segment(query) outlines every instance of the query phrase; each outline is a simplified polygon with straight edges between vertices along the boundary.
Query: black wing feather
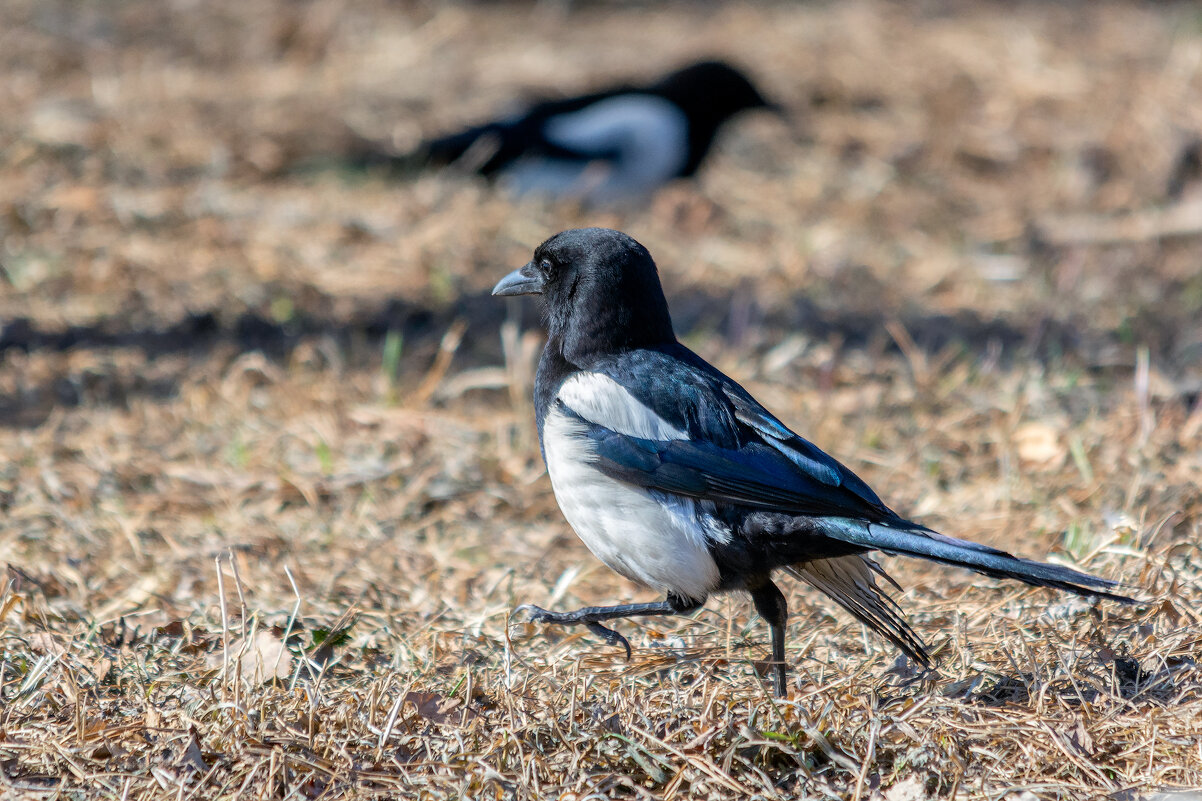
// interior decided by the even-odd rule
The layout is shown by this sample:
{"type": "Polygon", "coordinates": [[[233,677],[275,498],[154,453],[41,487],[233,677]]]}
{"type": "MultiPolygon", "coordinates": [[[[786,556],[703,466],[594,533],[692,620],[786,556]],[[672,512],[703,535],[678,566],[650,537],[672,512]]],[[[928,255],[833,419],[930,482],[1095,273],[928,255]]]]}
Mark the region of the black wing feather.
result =
{"type": "Polygon", "coordinates": [[[843,487],[832,486],[799,469],[796,464],[771,447],[760,443],[749,443],[738,449],[721,448],[704,441],[687,440],[649,440],[622,434],[582,418],[566,406],[562,406],[564,413],[570,414],[585,426],[585,433],[594,443],[597,468],[607,475],[634,485],[709,501],[800,515],[849,517],[877,522],[904,523],[896,515],[866,503],[859,496],[843,487]]]}
{"type": "MultiPolygon", "coordinates": [[[[658,462],[704,475],[707,488],[717,499],[781,512],[845,515],[874,522],[903,523],[857,475],[816,446],[794,433],[750,396],[742,387],[681,345],[675,344],[658,349],[640,350],[602,359],[588,368],[614,379],[659,417],[688,434],[689,440],[636,446],[655,451],[658,462]]],[[[617,471],[626,445],[610,442],[617,471]]]]}

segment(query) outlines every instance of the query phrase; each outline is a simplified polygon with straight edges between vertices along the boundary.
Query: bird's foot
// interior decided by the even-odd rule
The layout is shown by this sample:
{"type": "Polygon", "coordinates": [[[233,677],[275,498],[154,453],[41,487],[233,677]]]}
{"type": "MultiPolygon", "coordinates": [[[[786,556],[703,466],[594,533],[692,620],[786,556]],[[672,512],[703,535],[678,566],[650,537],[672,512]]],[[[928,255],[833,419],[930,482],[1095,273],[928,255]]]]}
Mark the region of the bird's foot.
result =
{"type": "Polygon", "coordinates": [[[538,623],[549,623],[557,625],[584,625],[591,631],[600,636],[610,645],[620,645],[625,649],[627,661],[632,657],[632,649],[627,639],[617,631],[601,624],[588,613],[591,610],[578,610],[574,612],[553,612],[531,604],[522,604],[513,611],[515,616],[523,613],[527,614],[531,622],[538,623]]]}

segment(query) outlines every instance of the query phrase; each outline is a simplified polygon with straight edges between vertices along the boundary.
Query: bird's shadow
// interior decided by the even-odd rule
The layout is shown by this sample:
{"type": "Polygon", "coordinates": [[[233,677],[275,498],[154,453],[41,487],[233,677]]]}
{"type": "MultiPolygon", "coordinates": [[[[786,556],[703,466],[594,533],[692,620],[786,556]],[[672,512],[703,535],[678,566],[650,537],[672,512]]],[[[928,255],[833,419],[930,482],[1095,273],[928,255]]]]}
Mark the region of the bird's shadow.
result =
{"type": "Polygon", "coordinates": [[[1130,656],[1116,655],[1103,649],[1075,663],[1070,674],[1049,679],[1027,672],[1003,673],[974,673],[945,686],[940,693],[946,697],[959,699],[969,705],[998,707],[1027,704],[1038,698],[1055,698],[1070,706],[1091,705],[1105,699],[1120,699],[1138,707],[1165,707],[1198,697],[1202,692],[1202,676],[1194,659],[1187,657],[1175,657],[1162,660],[1159,664],[1145,666],[1130,656]]]}
{"type": "MultiPolygon", "coordinates": [[[[231,357],[255,351],[276,362],[286,362],[304,343],[332,345],[340,363],[356,368],[379,364],[381,340],[394,333],[403,341],[402,376],[424,375],[445,333],[459,320],[469,326],[455,355],[453,370],[503,363],[499,330],[507,318],[528,329],[539,326],[536,303],[505,303],[482,293],[464,295],[448,303],[425,303],[396,298],[381,303],[364,300],[348,314],[337,316],[332,300],[323,298],[278,320],[269,312],[211,310],[154,325],[133,326],[126,315],[61,329],[50,328],[25,318],[9,319],[0,330],[0,366],[14,353],[95,353],[97,358],[32,383],[15,380],[0,386],[0,427],[37,427],[55,409],[86,405],[123,407],[139,396],[161,401],[173,397],[197,360],[218,351],[231,357]],[[107,355],[120,350],[140,353],[154,368],[121,366],[107,355]]],[[[839,351],[866,350],[882,355],[899,351],[895,330],[880,314],[822,308],[802,294],[765,312],[745,295],[694,288],[671,296],[674,324],[680,336],[720,340],[735,349],[764,352],[791,335],[835,344],[839,351]]],[[[907,333],[906,349],[934,356],[952,351],[983,363],[1004,364],[1016,360],[1097,364],[1097,353],[1124,347],[1122,333],[1035,317],[1020,321],[987,317],[968,309],[949,316],[915,308],[894,319],[907,333]]],[[[1175,328],[1167,323],[1162,335],[1141,337],[1165,357],[1157,362],[1171,367],[1175,328]]]]}

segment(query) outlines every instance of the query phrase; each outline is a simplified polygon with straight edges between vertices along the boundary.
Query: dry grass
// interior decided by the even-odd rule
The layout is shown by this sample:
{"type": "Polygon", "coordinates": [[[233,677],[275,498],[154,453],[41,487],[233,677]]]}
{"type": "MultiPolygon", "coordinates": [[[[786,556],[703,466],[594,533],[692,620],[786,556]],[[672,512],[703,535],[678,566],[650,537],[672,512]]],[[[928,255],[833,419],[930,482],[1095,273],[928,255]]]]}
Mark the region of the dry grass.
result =
{"type": "Polygon", "coordinates": [[[1202,552],[1202,246],[1190,175],[1174,169],[1202,126],[1202,30],[1195,6],[1155,4],[836,3],[798,6],[528,7],[316,2],[105,3],[0,2],[0,349],[0,558],[10,564],[0,608],[0,797],[162,799],[438,797],[871,798],[1140,798],[1155,790],[1202,786],[1202,552]],[[597,565],[562,522],[542,471],[526,398],[538,342],[530,312],[479,295],[549,232],[581,223],[605,223],[632,232],[656,253],[686,340],[870,481],[897,509],[951,533],[1074,564],[1136,585],[1146,604],[1098,605],[912,562],[891,561],[916,628],[938,651],[939,675],[923,678],[824,599],[790,585],[792,685],[787,701],[769,699],[757,671],[768,637],[742,598],[716,599],[689,620],[623,623],[637,649],[630,663],[586,634],[507,623],[521,601],[564,608],[650,597],[597,565]],[[469,180],[441,174],[399,184],[342,170],[334,156],[349,131],[404,141],[474,117],[535,85],[570,91],[606,75],[651,74],[702,52],[733,55],[799,115],[796,128],[752,118],[731,131],[698,184],[667,188],[649,208],[598,214],[535,201],[515,205],[469,180]]]}

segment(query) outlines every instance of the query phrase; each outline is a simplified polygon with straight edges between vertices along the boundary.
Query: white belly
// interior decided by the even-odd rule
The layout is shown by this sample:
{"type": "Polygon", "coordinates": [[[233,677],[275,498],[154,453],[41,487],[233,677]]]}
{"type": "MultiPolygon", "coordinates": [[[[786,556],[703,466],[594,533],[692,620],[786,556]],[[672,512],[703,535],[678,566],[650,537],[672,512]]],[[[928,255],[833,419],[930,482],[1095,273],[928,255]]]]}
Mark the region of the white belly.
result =
{"type": "Polygon", "coordinates": [[[553,407],[544,423],[543,438],[548,471],[559,506],[570,525],[594,555],[617,573],[665,594],[672,594],[701,602],[719,585],[719,572],[707,548],[707,539],[721,535],[714,520],[698,514],[696,502],[675,496],[654,496],[646,490],[606,477],[590,464],[593,454],[581,423],[553,407]]]}

